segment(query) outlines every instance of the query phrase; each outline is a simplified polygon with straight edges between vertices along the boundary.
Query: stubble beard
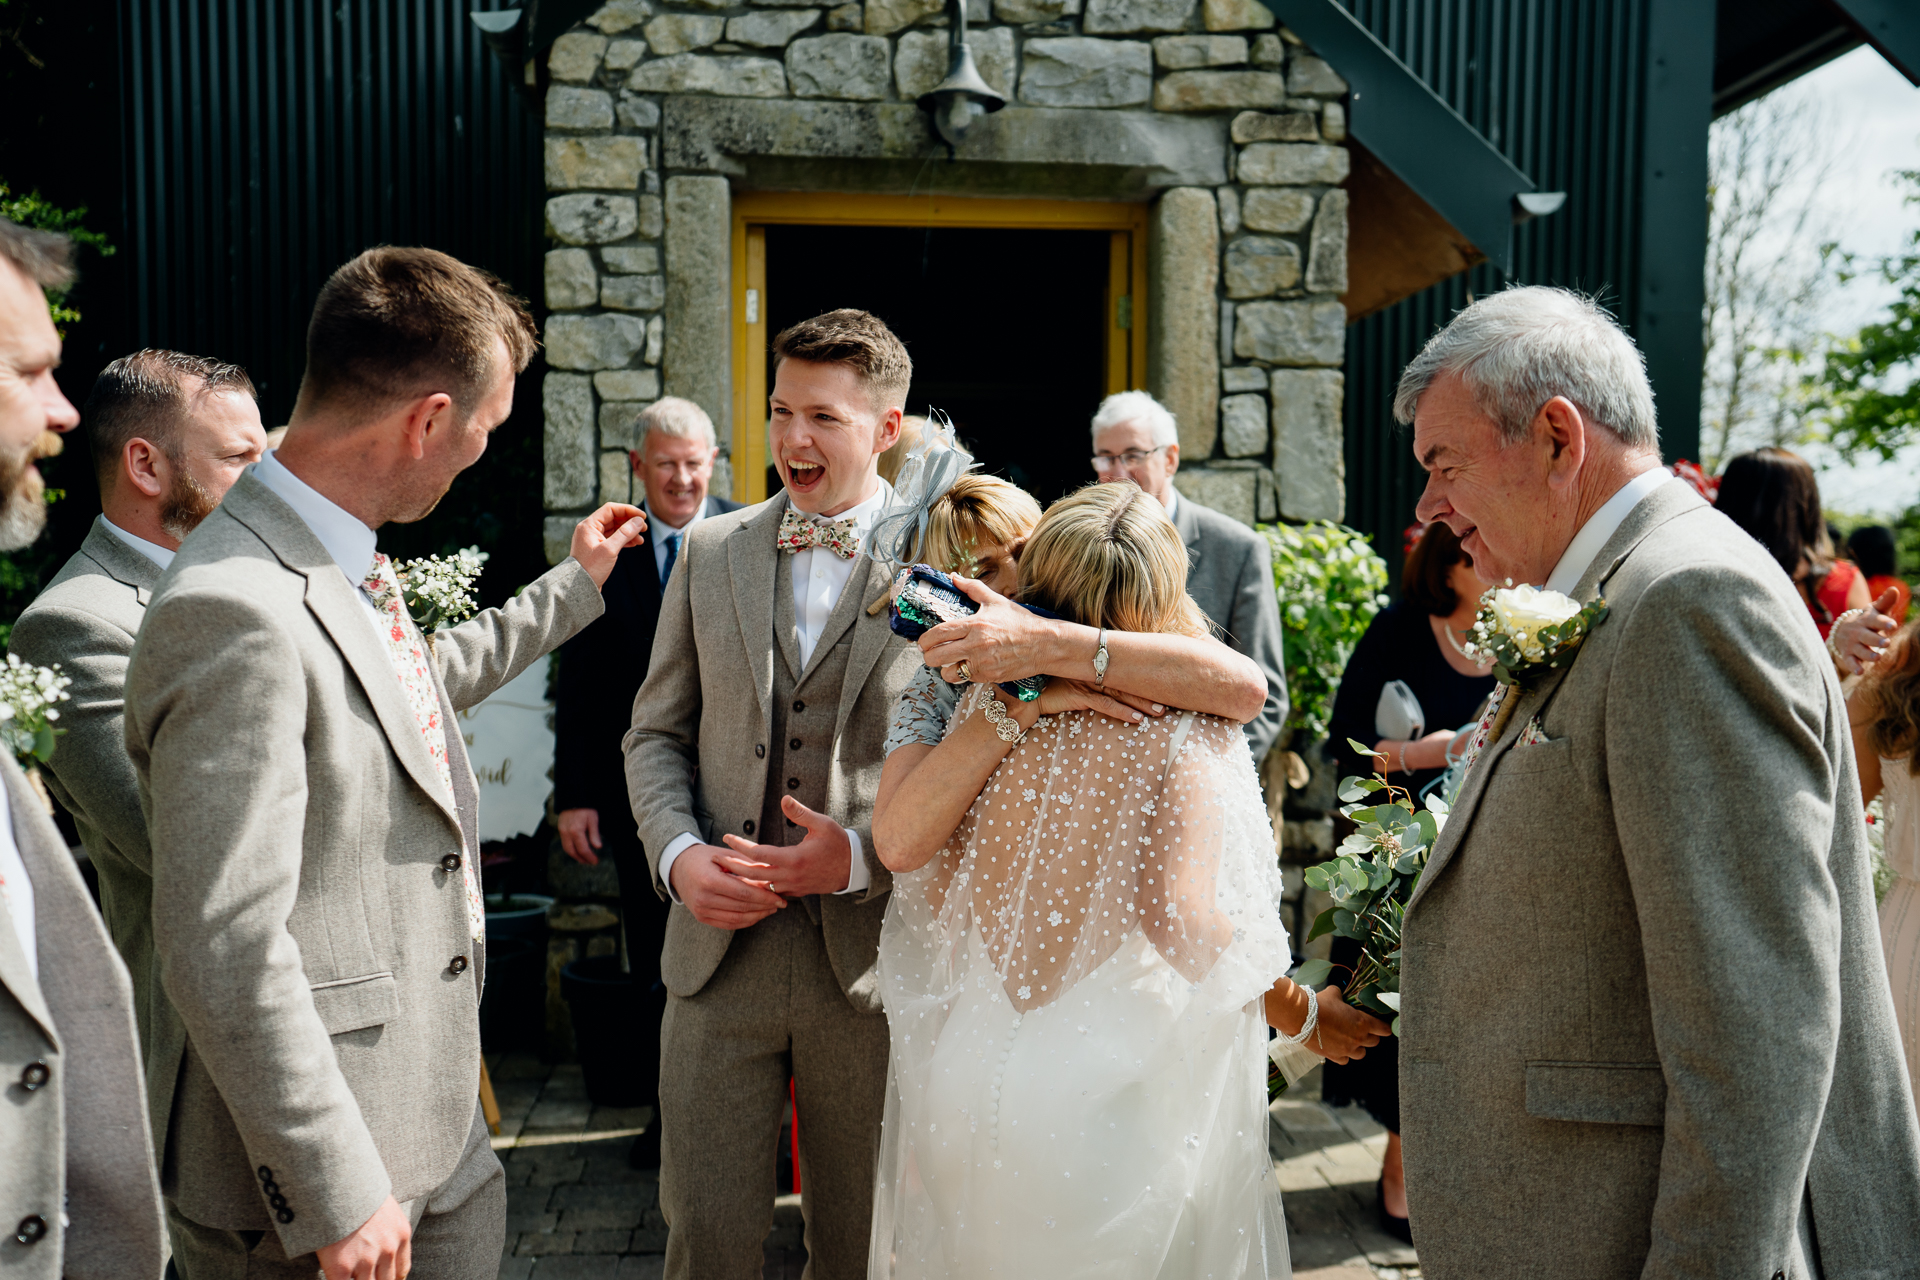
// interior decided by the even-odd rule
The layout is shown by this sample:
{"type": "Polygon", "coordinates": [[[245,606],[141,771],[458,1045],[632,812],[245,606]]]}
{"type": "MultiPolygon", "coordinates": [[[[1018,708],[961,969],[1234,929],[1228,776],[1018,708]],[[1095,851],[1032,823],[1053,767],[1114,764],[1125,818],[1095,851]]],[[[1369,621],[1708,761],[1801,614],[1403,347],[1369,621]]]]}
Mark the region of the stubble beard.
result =
{"type": "Polygon", "coordinates": [[[43,480],[33,462],[40,457],[51,456],[59,451],[59,436],[44,432],[40,439],[17,451],[0,452],[0,510],[0,551],[20,550],[34,543],[44,531],[47,518],[43,480]]]}
{"type": "Polygon", "coordinates": [[[159,510],[159,521],[163,530],[174,539],[182,541],[218,506],[219,499],[176,461],[176,474],[159,510]]]}

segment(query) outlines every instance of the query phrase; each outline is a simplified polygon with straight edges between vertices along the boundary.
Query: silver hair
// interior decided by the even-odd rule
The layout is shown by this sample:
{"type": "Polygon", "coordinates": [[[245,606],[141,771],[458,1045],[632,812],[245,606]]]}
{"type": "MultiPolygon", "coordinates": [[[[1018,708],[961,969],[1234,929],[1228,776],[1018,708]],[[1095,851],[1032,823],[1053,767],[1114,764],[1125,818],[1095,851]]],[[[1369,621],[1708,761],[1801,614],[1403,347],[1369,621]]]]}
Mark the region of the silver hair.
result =
{"type": "Polygon", "coordinates": [[[1157,448],[1178,444],[1177,421],[1168,409],[1147,392],[1140,390],[1129,390],[1110,395],[1101,402],[1092,420],[1091,433],[1096,448],[1099,434],[1103,429],[1131,421],[1140,421],[1146,424],[1157,448]]]}
{"type": "Polygon", "coordinates": [[[46,289],[61,290],[68,288],[75,279],[72,242],[66,235],[30,228],[0,217],[0,261],[6,261],[28,279],[46,289]]]}
{"type": "Polygon", "coordinates": [[[665,397],[653,403],[639,415],[639,432],[638,447],[644,451],[647,436],[655,430],[668,437],[703,441],[710,448],[718,445],[713,423],[706,411],[693,401],[677,397],[665,397]]]}
{"type": "Polygon", "coordinates": [[[1603,426],[1630,447],[1658,452],[1659,442],[1654,400],[1642,353],[1617,322],[1591,298],[1563,288],[1518,285],[1473,301],[1428,342],[1402,373],[1393,404],[1394,417],[1402,424],[1412,424],[1421,396],[1442,373],[1457,373],[1481,410],[1493,419],[1506,441],[1522,439],[1542,407],[1558,395],[1573,403],[1588,420],[1603,426]]]}

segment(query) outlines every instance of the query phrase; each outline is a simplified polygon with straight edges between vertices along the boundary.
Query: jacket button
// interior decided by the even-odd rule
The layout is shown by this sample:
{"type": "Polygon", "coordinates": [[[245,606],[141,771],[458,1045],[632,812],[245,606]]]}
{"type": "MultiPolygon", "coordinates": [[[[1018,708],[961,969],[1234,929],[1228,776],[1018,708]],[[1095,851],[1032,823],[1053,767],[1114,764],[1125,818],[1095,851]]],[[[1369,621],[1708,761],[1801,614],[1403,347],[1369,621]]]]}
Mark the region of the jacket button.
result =
{"type": "Polygon", "coordinates": [[[455,975],[463,974],[467,969],[469,964],[467,957],[460,955],[453,958],[448,965],[448,971],[455,975]]]}
{"type": "Polygon", "coordinates": [[[752,820],[746,820],[743,824],[743,833],[747,835],[754,834],[756,823],[752,820]]]}
{"type": "Polygon", "coordinates": [[[754,751],[756,758],[764,759],[766,754],[766,748],[764,744],[755,744],[754,751]]]}
{"type": "Polygon", "coordinates": [[[802,744],[800,739],[796,738],[790,740],[790,749],[797,750],[801,748],[802,744]]]}
{"type": "Polygon", "coordinates": [[[450,853],[440,859],[439,867],[448,872],[458,871],[462,864],[462,858],[460,854],[450,853]]]}
{"type": "Polygon", "coordinates": [[[17,1243],[30,1246],[45,1238],[48,1229],[46,1220],[41,1215],[29,1215],[19,1222],[14,1237],[17,1243]]]}
{"type": "Polygon", "coordinates": [[[787,781],[787,786],[789,790],[797,790],[800,784],[800,780],[796,778],[789,778],[787,781]]]}
{"type": "Polygon", "coordinates": [[[279,1223],[284,1224],[291,1224],[294,1220],[294,1212],[286,1208],[281,1208],[276,1213],[276,1218],[279,1223]]]}
{"type": "Polygon", "coordinates": [[[792,710],[796,713],[804,712],[805,708],[804,701],[796,699],[792,705],[792,710]]]}
{"type": "Polygon", "coordinates": [[[21,1074],[20,1081],[23,1088],[29,1092],[35,1091],[47,1084],[51,1076],[50,1068],[44,1061],[36,1061],[26,1065],[21,1074]]]}

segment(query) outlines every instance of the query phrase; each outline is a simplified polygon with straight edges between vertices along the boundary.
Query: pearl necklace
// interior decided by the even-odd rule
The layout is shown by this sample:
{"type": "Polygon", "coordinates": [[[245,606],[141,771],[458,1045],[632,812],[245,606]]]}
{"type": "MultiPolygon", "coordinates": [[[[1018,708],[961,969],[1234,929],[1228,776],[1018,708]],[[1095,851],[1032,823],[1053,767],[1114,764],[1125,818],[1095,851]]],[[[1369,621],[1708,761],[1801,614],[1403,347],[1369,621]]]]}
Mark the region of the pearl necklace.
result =
{"type": "Polygon", "coordinates": [[[1454,635],[1454,630],[1447,620],[1442,620],[1439,628],[1447,641],[1459,655],[1478,668],[1485,668],[1491,665],[1490,660],[1475,658],[1454,635]]]}

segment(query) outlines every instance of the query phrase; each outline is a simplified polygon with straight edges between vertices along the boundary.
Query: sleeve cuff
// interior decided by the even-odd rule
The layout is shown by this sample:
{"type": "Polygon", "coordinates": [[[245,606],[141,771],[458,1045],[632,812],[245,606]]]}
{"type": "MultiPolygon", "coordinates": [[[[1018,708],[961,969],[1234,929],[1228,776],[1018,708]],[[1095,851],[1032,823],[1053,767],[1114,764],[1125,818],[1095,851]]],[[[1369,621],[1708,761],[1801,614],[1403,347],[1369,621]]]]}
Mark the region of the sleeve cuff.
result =
{"type": "Polygon", "coordinates": [[[683,833],[673,839],[662,853],[659,864],[659,877],[673,903],[681,903],[680,899],[673,889],[671,879],[671,870],[674,862],[680,854],[688,848],[700,843],[699,837],[692,833],[683,833]]]}
{"type": "Polygon", "coordinates": [[[857,829],[845,828],[850,844],[850,862],[847,886],[834,896],[867,892],[871,883],[871,873],[865,861],[862,841],[857,829]]]}

